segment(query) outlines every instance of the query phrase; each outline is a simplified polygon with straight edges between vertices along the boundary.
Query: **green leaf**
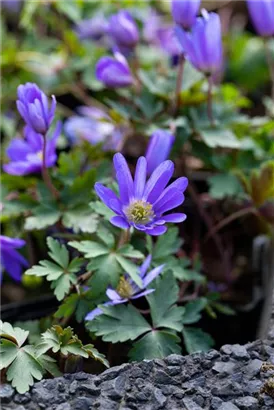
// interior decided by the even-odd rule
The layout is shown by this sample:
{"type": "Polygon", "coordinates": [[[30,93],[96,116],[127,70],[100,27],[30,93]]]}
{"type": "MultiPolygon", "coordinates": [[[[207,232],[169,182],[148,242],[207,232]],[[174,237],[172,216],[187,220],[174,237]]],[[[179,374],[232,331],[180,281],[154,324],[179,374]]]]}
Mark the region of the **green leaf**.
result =
{"type": "Polygon", "coordinates": [[[100,353],[99,352],[92,344],[86,344],[88,345],[84,345],[83,347],[88,354],[88,355],[96,360],[100,361],[101,363],[105,365],[105,367],[109,367],[109,363],[106,359],[104,355],[100,353]]]}
{"type": "Polygon", "coordinates": [[[185,309],[182,320],[184,324],[191,324],[196,322],[200,320],[201,316],[200,312],[206,307],[207,303],[207,299],[205,298],[200,298],[193,301],[189,302],[185,305],[185,309]]]}
{"type": "Polygon", "coordinates": [[[125,272],[126,273],[130,276],[133,281],[140,287],[142,287],[142,281],[139,274],[139,270],[137,266],[122,256],[117,254],[116,255],[116,259],[117,261],[125,272]]]}
{"type": "Polygon", "coordinates": [[[13,327],[10,323],[6,322],[2,322],[0,319],[0,337],[2,338],[6,338],[17,344],[20,348],[23,345],[27,338],[29,334],[29,331],[24,330],[19,327],[13,327]]]}
{"type": "Polygon", "coordinates": [[[117,250],[117,254],[118,253],[126,257],[131,258],[140,259],[144,258],[144,255],[139,251],[133,248],[133,246],[129,244],[125,244],[127,245],[124,245],[117,250]]]}
{"type": "Polygon", "coordinates": [[[34,216],[30,216],[25,219],[25,224],[24,228],[27,230],[40,230],[53,225],[58,221],[61,215],[60,211],[57,210],[52,208],[44,207],[44,208],[39,210],[39,214],[35,214],[34,216]]]}
{"type": "Polygon", "coordinates": [[[66,269],[68,265],[69,261],[69,253],[66,247],[59,242],[59,241],[54,239],[51,237],[47,237],[47,243],[49,250],[50,248],[49,256],[59,265],[63,268],[66,269]]]}
{"type": "Polygon", "coordinates": [[[202,139],[205,143],[208,146],[212,148],[218,147],[229,148],[240,149],[241,147],[241,142],[237,138],[233,131],[229,129],[216,128],[212,128],[210,129],[206,129],[200,130],[200,134],[202,139]]]}
{"type": "Polygon", "coordinates": [[[159,236],[153,250],[153,260],[161,260],[165,258],[170,255],[174,254],[179,250],[181,246],[183,241],[179,238],[179,231],[177,227],[172,227],[168,229],[168,231],[163,235],[159,236]]]}
{"type": "Polygon", "coordinates": [[[62,376],[62,374],[58,367],[56,363],[56,360],[47,355],[43,354],[37,358],[37,360],[41,365],[50,375],[54,377],[58,377],[62,376]]]}
{"type": "Polygon", "coordinates": [[[25,272],[25,275],[44,276],[48,277],[46,279],[50,281],[55,280],[63,274],[63,270],[61,267],[54,263],[50,261],[43,260],[44,261],[39,261],[40,265],[35,265],[33,266],[25,272]]]}
{"type": "Polygon", "coordinates": [[[129,355],[131,361],[141,361],[145,359],[151,360],[157,358],[163,358],[171,354],[181,354],[181,349],[179,345],[180,341],[180,338],[171,332],[155,330],[150,332],[144,336],[139,340],[133,344],[133,348],[130,350],[129,355]]]}
{"type": "Polygon", "coordinates": [[[120,342],[124,342],[128,340],[133,340],[135,339],[144,333],[151,330],[151,328],[149,324],[138,311],[136,308],[131,305],[126,306],[124,305],[115,305],[117,306],[110,307],[100,306],[104,313],[91,320],[93,321],[86,322],[86,326],[89,331],[94,332],[98,336],[102,336],[103,341],[115,343],[120,342]]]}
{"type": "Polygon", "coordinates": [[[81,20],[82,16],[82,12],[81,7],[80,8],[81,3],[76,1],[72,2],[65,3],[61,1],[61,2],[58,1],[55,3],[54,4],[58,11],[62,13],[67,17],[70,19],[75,23],[79,22],[81,20]]]}
{"type": "Polygon", "coordinates": [[[212,198],[221,199],[222,199],[228,196],[236,196],[243,192],[242,186],[241,185],[237,177],[230,173],[228,174],[219,174],[208,178],[208,182],[210,186],[209,193],[210,194],[212,198]]]}
{"type": "Polygon", "coordinates": [[[64,298],[69,292],[72,285],[77,283],[77,277],[73,274],[63,274],[57,279],[52,282],[51,287],[53,290],[54,288],[54,293],[56,297],[59,301],[63,300],[64,298]]]}
{"type": "Polygon", "coordinates": [[[178,287],[175,278],[169,271],[161,277],[158,277],[153,283],[154,292],[147,296],[147,299],[151,309],[151,315],[154,328],[158,328],[163,327],[179,331],[182,329],[182,319],[184,308],[175,306],[178,296],[178,287]]]}
{"type": "Polygon", "coordinates": [[[25,321],[16,321],[14,325],[29,332],[28,337],[29,344],[30,343],[36,344],[39,340],[40,342],[41,332],[40,325],[40,321],[38,320],[29,320],[25,321]]]}
{"type": "Polygon", "coordinates": [[[75,317],[78,323],[81,323],[88,312],[92,310],[102,299],[98,300],[98,296],[96,296],[93,289],[90,291],[84,292],[80,294],[76,293],[70,294],[59,307],[57,311],[55,312],[54,317],[59,318],[64,318],[69,317],[73,314],[75,314],[75,317]]]}
{"type": "Polygon", "coordinates": [[[99,256],[108,254],[109,253],[109,249],[104,245],[103,244],[92,241],[83,241],[79,242],[75,241],[72,241],[67,244],[76,249],[84,254],[85,258],[94,258],[99,256]]]}
{"type": "Polygon", "coordinates": [[[211,336],[207,333],[198,328],[192,327],[184,327],[182,331],[187,352],[191,353],[199,351],[205,352],[209,350],[214,345],[214,341],[211,336]]]}
{"type": "Polygon", "coordinates": [[[90,271],[96,270],[97,271],[92,278],[93,282],[93,286],[96,287],[98,292],[102,291],[105,286],[110,283],[114,288],[118,285],[119,277],[123,272],[121,268],[116,259],[116,254],[111,254],[98,256],[90,261],[87,266],[87,270],[90,271]]]}
{"type": "Polygon", "coordinates": [[[97,235],[101,240],[109,249],[113,248],[115,244],[115,240],[114,236],[106,226],[105,226],[101,223],[96,233],[97,235]]]}
{"type": "Polygon", "coordinates": [[[76,233],[81,232],[88,233],[92,233],[96,232],[98,225],[99,220],[97,214],[91,212],[90,208],[82,207],[83,208],[74,209],[66,211],[62,219],[62,222],[65,227],[70,228],[76,233]]]}
{"type": "Polygon", "coordinates": [[[108,220],[113,216],[116,214],[106,206],[103,202],[99,201],[95,201],[89,203],[90,208],[98,214],[102,216],[106,219],[108,220]]]}

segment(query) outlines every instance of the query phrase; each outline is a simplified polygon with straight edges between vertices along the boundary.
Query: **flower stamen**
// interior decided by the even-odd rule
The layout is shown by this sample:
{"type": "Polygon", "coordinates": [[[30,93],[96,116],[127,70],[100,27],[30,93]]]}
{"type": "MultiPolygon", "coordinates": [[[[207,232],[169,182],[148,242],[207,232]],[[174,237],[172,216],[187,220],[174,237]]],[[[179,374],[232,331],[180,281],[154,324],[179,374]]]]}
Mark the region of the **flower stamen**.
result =
{"type": "Polygon", "coordinates": [[[151,204],[142,200],[138,200],[134,202],[133,202],[126,208],[125,212],[128,219],[130,221],[137,224],[142,224],[144,225],[148,223],[153,219],[154,215],[153,209],[151,204]]]}
{"type": "Polygon", "coordinates": [[[120,279],[117,287],[116,290],[119,294],[121,297],[126,299],[130,298],[133,294],[134,293],[132,287],[128,281],[126,280],[124,276],[123,275],[120,279]]]}

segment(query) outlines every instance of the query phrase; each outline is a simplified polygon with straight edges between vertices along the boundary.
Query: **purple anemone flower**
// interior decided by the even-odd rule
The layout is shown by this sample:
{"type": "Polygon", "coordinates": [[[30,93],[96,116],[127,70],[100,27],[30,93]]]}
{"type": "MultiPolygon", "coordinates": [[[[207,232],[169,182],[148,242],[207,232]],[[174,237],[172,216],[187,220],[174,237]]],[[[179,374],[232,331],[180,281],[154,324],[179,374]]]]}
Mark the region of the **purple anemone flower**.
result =
{"type": "Polygon", "coordinates": [[[100,121],[90,118],[90,117],[72,116],[65,122],[64,126],[64,130],[69,139],[72,144],[76,144],[83,139],[89,142],[93,145],[95,145],[99,143],[103,143],[103,149],[107,151],[108,150],[116,150],[118,147],[122,139],[122,136],[111,122],[104,121],[100,121]]]}
{"type": "MultiPolygon", "coordinates": [[[[21,239],[17,238],[11,238],[6,236],[0,235],[1,264],[1,272],[3,266],[6,271],[10,276],[10,277],[19,282],[21,278],[23,268],[27,268],[29,265],[27,261],[16,249],[23,247],[25,245],[25,241],[21,239]]],[[[1,279],[2,281],[2,274],[1,279]]]]}
{"type": "Polygon", "coordinates": [[[168,158],[172,147],[175,140],[175,138],[172,134],[167,131],[159,129],[153,133],[150,139],[147,150],[145,155],[147,162],[147,175],[151,175],[154,170],[164,161],[168,158]]]}
{"type": "Polygon", "coordinates": [[[274,35],[274,0],[247,0],[247,5],[250,17],[257,32],[260,36],[267,37],[274,35]]]}
{"type": "MultiPolygon", "coordinates": [[[[141,266],[139,270],[139,274],[142,282],[141,288],[136,285],[127,273],[121,277],[116,290],[110,287],[107,289],[106,294],[110,301],[103,303],[103,306],[111,306],[128,302],[129,300],[133,300],[147,295],[155,291],[155,289],[147,289],[148,285],[163,271],[164,265],[161,265],[153,269],[147,273],[149,267],[151,263],[151,254],[145,260],[141,266]]],[[[91,321],[97,316],[103,313],[102,309],[98,307],[89,313],[88,313],[85,319],[91,321]]]]}
{"type": "Polygon", "coordinates": [[[55,96],[52,96],[52,103],[50,108],[49,106],[47,97],[45,94],[36,84],[32,83],[27,83],[24,85],[20,85],[17,90],[18,97],[17,104],[17,108],[26,123],[30,127],[32,127],[35,132],[45,135],[49,128],[53,120],[55,112],[56,105],[56,101],[55,96]]]}
{"type": "Polygon", "coordinates": [[[139,39],[139,34],[137,25],[135,21],[131,15],[127,10],[121,10],[116,14],[112,15],[109,20],[108,32],[116,44],[122,48],[133,48],[138,43],[139,39]]]}
{"type": "Polygon", "coordinates": [[[203,9],[202,12],[202,17],[198,17],[190,33],[178,26],[175,27],[175,32],[185,55],[196,69],[203,72],[208,75],[210,75],[216,72],[221,68],[223,59],[222,48],[222,40],[221,25],[219,15],[213,12],[209,13],[203,9]]]}
{"type": "Polygon", "coordinates": [[[89,39],[96,41],[98,41],[102,39],[106,33],[108,28],[108,23],[105,17],[101,14],[97,15],[92,18],[83,20],[78,23],[75,29],[76,32],[80,40],[84,40],[89,39]]]}
{"type": "Polygon", "coordinates": [[[174,223],[182,222],[186,219],[186,215],[182,213],[174,213],[166,215],[166,212],[182,204],[184,200],[184,192],[188,184],[187,178],[183,177],[179,178],[166,188],[167,185],[174,172],[174,165],[172,161],[168,160],[161,163],[154,171],[146,183],[147,167],[147,160],[143,157],[138,158],[134,181],[125,159],[121,153],[114,154],[113,160],[120,193],[120,198],[110,189],[99,183],[95,183],[95,189],[97,194],[100,198],[117,216],[113,216],[110,221],[114,225],[120,228],[125,229],[133,227],[150,235],[161,235],[165,233],[168,228],[164,225],[169,222],[174,223]]]}
{"type": "Polygon", "coordinates": [[[102,82],[108,87],[112,88],[127,87],[133,84],[134,81],[127,61],[121,53],[115,53],[115,57],[108,57],[108,56],[100,58],[96,65],[96,76],[98,80],[102,82]]]}
{"type": "MultiPolygon", "coordinates": [[[[26,175],[32,173],[37,173],[41,172],[43,159],[43,135],[36,133],[31,127],[27,126],[24,129],[25,139],[14,138],[9,145],[6,151],[6,153],[10,160],[8,164],[3,165],[3,170],[9,174],[14,175],[26,175]]],[[[52,138],[47,140],[46,153],[46,167],[50,167],[54,165],[57,159],[56,148],[57,139],[61,131],[61,123],[58,122],[54,132],[52,138]]]]}
{"type": "Polygon", "coordinates": [[[171,6],[171,10],[174,21],[184,29],[189,30],[192,26],[193,25],[200,6],[201,0],[172,0],[171,6]]]}

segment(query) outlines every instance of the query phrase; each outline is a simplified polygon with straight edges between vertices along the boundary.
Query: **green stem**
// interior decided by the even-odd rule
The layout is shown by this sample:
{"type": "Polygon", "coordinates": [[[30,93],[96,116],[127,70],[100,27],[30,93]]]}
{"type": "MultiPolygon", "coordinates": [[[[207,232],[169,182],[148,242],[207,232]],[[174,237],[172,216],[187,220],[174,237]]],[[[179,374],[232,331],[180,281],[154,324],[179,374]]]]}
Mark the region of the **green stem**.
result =
{"type": "Polygon", "coordinates": [[[121,235],[119,239],[118,245],[118,249],[119,248],[125,244],[129,242],[130,238],[130,229],[126,229],[128,230],[123,230],[121,233],[121,235]]]}
{"type": "Polygon", "coordinates": [[[54,186],[51,179],[50,175],[46,166],[46,155],[47,139],[45,134],[43,137],[43,143],[42,162],[42,176],[45,183],[52,195],[57,201],[59,198],[59,193],[55,187],[54,186]]]}
{"type": "Polygon", "coordinates": [[[266,38],[264,42],[266,58],[269,69],[270,76],[272,85],[271,92],[271,96],[274,101],[274,59],[272,59],[271,53],[269,45],[269,43],[266,38]]]}
{"type": "Polygon", "coordinates": [[[212,76],[208,76],[208,84],[207,101],[207,112],[210,124],[213,128],[215,126],[214,121],[213,113],[212,108],[212,93],[213,81],[212,76]]]}
{"type": "Polygon", "coordinates": [[[173,115],[176,116],[178,110],[180,105],[180,97],[182,84],[183,78],[183,74],[185,62],[185,58],[183,54],[182,53],[179,57],[178,71],[177,75],[175,93],[175,99],[174,104],[173,115]]]}

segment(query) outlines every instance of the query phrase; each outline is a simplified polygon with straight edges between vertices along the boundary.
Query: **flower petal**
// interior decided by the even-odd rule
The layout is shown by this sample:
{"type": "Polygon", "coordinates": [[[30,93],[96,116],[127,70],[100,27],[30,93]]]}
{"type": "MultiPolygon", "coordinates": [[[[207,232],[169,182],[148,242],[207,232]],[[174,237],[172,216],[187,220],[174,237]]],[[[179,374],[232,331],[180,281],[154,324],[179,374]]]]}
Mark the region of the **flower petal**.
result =
{"type": "Polygon", "coordinates": [[[115,301],[121,301],[122,299],[118,292],[113,289],[109,288],[108,288],[106,292],[106,294],[110,300],[114,302],[115,301]]]}
{"type": "Polygon", "coordinates": [[[91,321],[92,320],[97,316],[103,314],[102,308],[101,310],[99,307],[97,307],[86,315],[85,320],[91,321]]]}
{"type": "Polygon", "coordinates": [[[20,161],[24,160],[29,153],[32,152],[31,147],[23,140],[18,138],[14,138],[10,143],[8,147],[7,148],[6,153],[10,160],[13,161],[20,161]]]}
{"type": "Polygon", "coordinates": [[[165,215],[161,217],[161,218],[165,220],[166,223],[170,222],[171,223],[179,223],[184,221],[187,217],[185,214],[181,213],[172,213],[174,214],[165,215]]]}
{"type": "Polygon", "coordinates": [[[113,225],[118,227],[122,229],[128,229],[130,226],[124,217],[120,216],[115,216],[111,218],[110,221],[113,225]]]}
{"type": "Polygon", "coordinates": [[[175,191],[177,192],[173,192],[169,199],[165,201],[159,201],[158,206],[154,208],[154,211],[157,213],[155,214],[161,215],[165,212],[167,212],[167,211],[177,207],[183,203],[185,198],[183,194],[179,191],[175,191]]]}
{"type": "Polygon", "coordinates": [[[100,198],[105,204],[107,206],[117,214],[121,214],[122,212],[122,205],[119,199],[114,192],[110,189],[99,183],[95,183],[94,187],[97,194],[100,198]]]}
{"type": "Polygon", "coordinates": [[[130,298],[131,299],[137,299],[141,297],[145,296],[155,291],[155,289],[150,289],[146,290],[135,295],[130,298]]]}
{"type": "Polygon", "coordinates": [[[172,161],[168,160],[160,164],[154,171],[148,181],[145,188],[144,195],[144,199],[153,204],[159,197],[169,181],[174,171],[174,165],[172,161]]]}
{"type": "Polygon", "coordinates": [[[118,153],[114,155],[113,160],[114,165],[116,172],[116,177],[118,182],[120,195],[122,203],[126,205],[127,204],[128,204],[130,199],[133,195],[133,181],[129,168],[125,159],[122,154],[118,153]]]}
{"type": "Polygon", "coordinates": [[[145,288],[161,273],[165,265],[164,264],[155,268],[148,273],[143,280],[143,287],[145,288]]]}
{"type": "Polygon", "coordinates": [[[148,255],[141,266],[140,267],[139,269],[141,278],[143,278],[143,277],[146,273],[151,263],[152,257],[151,255],[148,255]]]}
{"type": "Polygon", "coordinates": [[[158,236],[163,234],[167,231],[167,227],[165,226],[155,226],[155,227],[151,229],[148,229],[144,232],[146,232],[146,234],[154,236],[158,236]]]}
{"type": "Polygon", "coordinates": [[[136,167],[135,173],[134,184],[134,195],[137,199],[141,199],[142,198],[145,186],[146,180],[147,161],[144,157],[140,157],[138,160],[136,167]]]}

